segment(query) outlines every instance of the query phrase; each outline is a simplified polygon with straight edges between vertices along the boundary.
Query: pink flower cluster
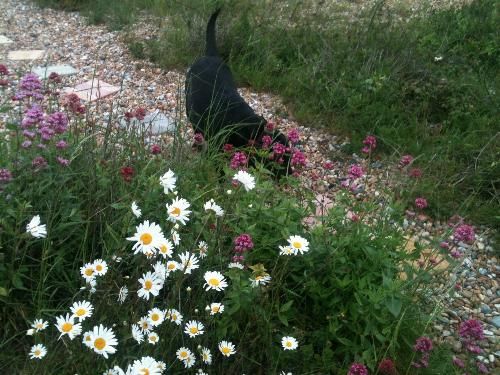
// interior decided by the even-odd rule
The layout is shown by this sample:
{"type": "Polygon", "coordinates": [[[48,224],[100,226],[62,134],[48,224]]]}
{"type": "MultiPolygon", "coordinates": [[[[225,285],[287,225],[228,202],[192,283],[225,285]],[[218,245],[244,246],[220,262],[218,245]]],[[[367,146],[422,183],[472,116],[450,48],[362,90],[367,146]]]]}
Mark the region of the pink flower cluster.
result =
{"type": "Polygon", "coordinates": [[[379,363],[378,370],[380,374],[385,375],[396,375],[397,371],[394,362],[389,358],[385,358],[379,363]]]}
{"type": "Polygon", "coordinates": [[[240,169],[242,168],[240,167],[246,167],[248,162],[248,158],[244,152],[235,152],[232,158],[230,163],[230,167],[235,170],[240,169]]]}
{"type": "Polygon", "coordinates": [[[139,107],[135,109],[134,110],[125,112],[124,116],[127,121],[132,120],[130,119],[135,118],[140,121],[144,119],[147,112],[145,108],[141,107],[139,107]]]}
{"type": "Polygon", "coordinates": [[[419,197],[415,199],[415,206],[420,209],[424,209],[428,207],[428,204],[426,199],[421,197],[419,197]]]}
{"type": "Polygon", "coordinates": [[[12,179],[12,174],[8,169],[4,168],[0,168],[0,183],[7,183],[11,181],[12,179]]]}
{"type": "Polygon", "coordinates": [[[350,166],[348,171],[349,175],[350,178],[354,179],[362,177],[364,174],[363,168],[360,165],[354,164],[350,166]]]}
{"type": "Polygon", "coordinates": [[[252,249],[254,246],[252,239],[252,237],[248,234],[242,234],[240,235],[234,239],[234,251],[235,255],[232,257],[232,261],[238,263],[242,263],[244,259],[244,253],[252,249]]]}
{"type": "Polygon", "coordinates": [[[71,112],[76,115],[81,115],[85,113],[85,107],[81,102],[80,98],[74,93],[69,93],[62,98],[61,102],[64,107],[65,108],[71,112]]]}
{"type": "Polygon", "coordinates": [[[44,96],[43,95],[42,90],[43,86],[39,78],[35,73],[29,73],[24,76],[21,79],[18,92],[14,96],[14,100],[22,100],[26,98],[32,98],[35,100],[42,100],[44,96]]]}
{"type": "Polygon", "coordinates": [[[455,228],[453,236],[454,236],[455,241],[461,242],[472,243],[475,239],[475,233],[473,227],[466,224],[462,224],[455,228]]]}
{"type": "Polygon", "coordinates": [[[299,129],[294,128],[289,131],[287,135],[288,136],[288,140],[293,144],[297,144],[299,142],[300,138],[300,134],[298,130],[299,129]]]}
{"type": "Polygon", "coordinates": [[[197,145],[202,145],[204,142],[204,138],[202,133],[195,133],[194,136],[194,144],[197,145]]]}
{"type": "Polygon", "coordinates": [[[8,69],[5,65],[1,64],[0,65],[0,87],[3,87],[8,86],[9,82],[8,81],[5,77],[9,75],[9,73],[8,69]]]}
{"type": "Polygon", "coordinates": [[[412,366],[416,368],[427,368],[429,364],[429,360],[430,354],[433,348],[432,340],[427,337],[418,337],[413,349],[416,352],[421,353],[420,359],[416,362],[412,362],[412,366]]]}
{"type": "Polygon", "coordinates": [[[365,365],[364,365],[360,363],[352,363],[350,367],[347,375],[368,375],[368,370],[365,365]]]}
{"type": "Polygon", "coordinates": [[[466,350],[474,354],[481,354],[481,349],[479,346],[479,342],[485,339],[482,325],[480,321],[473,319],[469,319],[469,320],[462,322],[459,328],[459,335],[464,344],[466,350]]]}
{"type": "Polygon", "coordinates": [[[366,154],[371,154],[372,151],[376,149],[377,143],[376,137],[371,135],[368,135],[363,141],[364,146],[361,151],[366,154]]]}

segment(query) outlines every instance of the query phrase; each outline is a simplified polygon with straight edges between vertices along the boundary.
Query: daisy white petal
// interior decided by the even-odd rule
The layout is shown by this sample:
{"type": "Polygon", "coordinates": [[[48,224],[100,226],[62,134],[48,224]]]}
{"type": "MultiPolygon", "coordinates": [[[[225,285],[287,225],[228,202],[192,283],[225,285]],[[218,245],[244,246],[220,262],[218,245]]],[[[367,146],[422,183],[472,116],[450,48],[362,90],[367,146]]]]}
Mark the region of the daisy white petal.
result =
{"type": "Polygon", "coordinates": [[[31,234],[33,237],[38,238],[42,238],[46,237],[47,233],[45,224],[41,224],[41,220],[39,215],[35,215],[32,219],[27,225],[26,229],[27,233],[31,234]]]}
{"type": "Polygon", "coordinates": [[[45,346],[41,344],[36,344],[38,345],[34,345],[31,349],[29,355],[31,359],[40,359],[44,357],[46,355],[47,351],[45,346]]]}
{"type": "Polygon", "coordinates": [[[133,201],[131,207],[131,209],[134,215],[138,218],[140,218],[142,214],[141,209],[140,209],[135,201],[133,201]]]}
{"type": "Polygon", "coordinates": [[[245,171],[238,171],[233,178],[235,180],[241,183],[247,192],[255,188],[255,178],[247,172],[245,171]]]}
{"type": "Polygon", "coordinates": [[[221,341],[218,346],[219,350],[224,356],[228,357],[232,355],[236,352],[235,347],[231,342],[225,341],[221,341]]]}

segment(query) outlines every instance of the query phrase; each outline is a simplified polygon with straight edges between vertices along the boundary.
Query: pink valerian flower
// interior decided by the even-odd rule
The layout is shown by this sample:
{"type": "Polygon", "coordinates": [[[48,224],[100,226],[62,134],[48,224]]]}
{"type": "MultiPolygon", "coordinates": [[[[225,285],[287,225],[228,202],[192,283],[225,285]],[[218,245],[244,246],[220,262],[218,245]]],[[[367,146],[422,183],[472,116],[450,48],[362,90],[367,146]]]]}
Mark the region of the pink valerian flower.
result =
{"type": "Polygon", "coordinates": [[[223,151],[227,153],[229,153],[233,151],[234,146],[231,144],[225,144],[223,147],[223,151]]]}
{"type": "Polygon", "coordinates": [[[453,236],[456,241],[462,241],[468,243],[472,243],[475,239],[475,235],[473,227],[466,224],[462,224],[455,228],[453,236]]]}
{"type": "Polygon", "coordinates": [[[377,145],[377,141],[375,136],[369,135],[363,140],[363,144],[366,146],[362,148],[362,152],[368,154],[372,152],[376,147],[377,145]]]}
{"type": "Polygon", "coordinates": [[[129,182],[132,181],[133,176],[135,172],[133,167],[127,166],[120,168],[120,174],[121,174],[123,179],[125,182],[129,182]]]}
{"type": "Polygon", "coordinates": [[[151,154],[156,155],[161,153],[161,146],[157,144],[153,144],[152,146],[151,144],[150,150],[151,154]]]}
{"type": "Polygon", "coordinates": [[[432,340],[430,338],[426,337],[419,337],[417,339],[413,349],[415,351],[424,353],[426,352],[430,352],[433,348],[432,340]]]}
{"type": "Polygon", "coordinates": [[[488,367],[487,369],[486,365],[479,361],[477,362],[476,363],[477,368],[479,372],[479,373],[486,374],[490,373],[489,372],[488,367]]]}
{"type": "Polygon", "coordinates": [[[363,364],[359,363],[353,363],[350,367],[347,375],[368,375],[368,369],[363,364]]]}
{"type": "Polygon", "coordinates": [[[9,85],[9,81],[5,79],[0,79],[0,87],[5,87],[9,85]]]}
{"type": "Polygon", "coordinates": [[[275,124],[272,122],[270,121],[269,120],[265,126],[265,131],[271,133],[272,133],[275,127],[275,124]]]}
{"type": "Polygon", "coordinates": [[[59,140],[56,144],[56,148],[60,149],[64,149],[68,147],[68,146],[67,142],[63,140],[59,140]]]}
{"type": "Polygon", "coordinates": [[[448,249],[449,247],[449,243],[445,241],[441,241],[439,245],[440,248],[444,249],[448,249]]]}
{"type": "Polygon", "coordinates": [[[264,149],[268,149],[271,145],[273,141],[272,137],[268,135],[264,135],[262,138],[262,148],[264,149]]]}
{"type": "Polygon", "coordinates": [[[204,138],[202,133],[195,133],[194,136],[194,144],[197,145],[202,145],[204,142],[204,138]]]}
{"type": "Polygon", "coordinates": [[[80,114],[84,114],[85,112],[85,107],[81,102],[81,101],[77,94],[73,93],[68,93],[63,97],[61,101],[63,106],[67,109],[73,113],[78,115],[80,114]]]}
{"type": "Polygon", "coordinates": [[[450,256],[456,259],[458,259],[462,257],[462,253],[457,249],[454,249],[450,250],[450,256]]]}
{"type": "Polygon", "coordinates": [[[402,168],[409,165],[413,162],[414,159],[412,155],[403,155],[400,160],[399,162],[399,166],[402,168]]]}
{"type": "Polygon", "coordinates": [[[146,113],[146,109],[142,107],[139,107],[135,109],[133,113],[135,118],[140,121],[144,120],[146,113]]]}
{"type": "Polygon", "coordinates": [[[57,156],[56,159],[60,165],[65,166],[65,167],[69,165],[70,163],[71,162],[67,159],[63,158],[59,156],[57,156]]]}
{"type": "Polygon", "coordinates": [[[245,153],[243,152],[235,152],[233,156],[230,163],[230,167],[233,169],[242,169],[239,167],[244,167],[248,164],[248,159],[245,153]]]}
{"type": "Polygon", "coordinates": [[[23,136],[24,136],[29,139],[34,139],[36,137],[36,133],[32,131],[27,130],[23,130],[23,136]]]}
{"type": "Polygon", "coordinates": [[[353,179],[362,177],[364,174],[363,168],[359,165],[351,165],[348,172],[351,178],[353,178],[353,179]]]}
{"type": "Polygon", "coordinates": [[[35,104],[28,109],[26,110],[25,115],[21,123],[21,128],[26,129],[32,127],[38,124],[42,121],[44,115],[42,110],[41,107],[35,104]]]}
{"type": "Polygon", "coordinates": [[[428,204],[425,198],[419,197],[415,199],[415,204],[417,208],[422,209],[426,209],[424,208],[428,207],[428,204]]]}
{"type": "Polygon", "coordinates": [[[278,142],[273,144],[273,153],[276,155],[284,155],[287,150],[286,146],[281,143],[278,142]]]}
{"type": "Polygon", "coordinates": [[[352,211],[348,211],[346,215],[346,218],[354,222],[358,222],[360,219],[359,215],[358,215],[352,211]]]}
{"type": "Polygon", "coordinates": [[[474,354],[478,354],[482,352],[481,348],[479,346],[479,341],[484,340],[485,338],[482,325],[480,321],[474,319],[470,319],[461,323],[459,329],[459,335],[464,344],[466,349],[470,352],[474,354]]]}
{"type": "Polygon", "coordinates": [[[51,72],[48,78],[51,82],[56,83],[61,83],[62,80],[59,74],[55,72],[51,72]]]}
{"type": "Polygon", "coordinates": [[[67,115],[61,112],[53,112],[45,118],[45,123],[49,125],[53,128],[54,132],[58,134],[61,134],[67,131],[68,120],[67,115]]]}
{"type": "Polygon", "coordinates": [[[12,174],[8,169],[4,168],[0,168],[0,183],[7,183],[11,181],[12,179],[12,174]]]}
{"type": "Polygon", "coordinates": [[[458,357],[454,356],[453,355],[452,362],[455,366],[456,366],[460,368],[464,368],[465,366],[465,364],[463,360],[458,357]]]}
{"type": "Polygon", "coordinates": [[[408,173],[410,177],[414,178],[418,178],[422,177],[423,174],[421,169],[419,168],[412,168],[408,173]]]}
{"type": "Polygon", "coordinates": [[[306,164],[306,159],[305,155],[301,152],[302,151],[295,149],[292,155],[291,162],[292,167],[293,166],[305,166],[306,164]]]}
{"type": "Polygon", "coordinates": [[[241,253],[249,250],[253,248],[254,246],[252,239],[252,237],[248,234],[242,234],[240,235],[234,239],[234,241],[235,249],[234,247],[235,252],[241,253]]]}
{"type": "Polygon", "coordinates": [[[37,148],[45,150],[47,147],[47,145],[42,143],[38,143],[36,146],[37,148]]]}
{"type": "Polygon", "coordinates": [[[9,75],[9,73],[8,69],[4,64],[0,64],[0,76],[9,75]]]}
{"type": "Polygon", "coordinates": [[[15,94],[14,99],[17,100],[21,100],[25,98],[32,98],[38,100],[43,99],[42,88],[43,90],[42,84],[39,78],[35,73],[29,73],[22,77],[19,86],[19,91],[15,94]]]}
{"type": "Polygon", "coordinates": [[[300,138],[300,134],[298,130],[299,129],[293,128],[295,129],[291,129],[287,134],[288,140],[293,144],[295,144],[299,142],[300,138]]]}
{"type": "Polygon", "coordinates": [[[38,156],[34,158],[32,162],[32,166],[36,169],[34,170],[40,170],[46,167],[48,164],[45,158],[41,156],[38,156]]]}
{"type": "Polygon", "coordinates": [[[379,373],[383,375],[396,375],[397,373],[394,363],[390,358],[385,358],[379,363],[378,368],[379,373]]]}
{"type": "Polygon", "coordinates": [[[330,161],[325,161],[327,162],[324,162],[322,166],[323,166],[324,169],[331,170],[334,168],[334,163],[330,161]]]}
{"type": "Polygon", "coordinates": [[[31,147],[32,146],[32,142],[28,140],[26,140],[21,143],[21,147],[26,149],[31,147]]]}

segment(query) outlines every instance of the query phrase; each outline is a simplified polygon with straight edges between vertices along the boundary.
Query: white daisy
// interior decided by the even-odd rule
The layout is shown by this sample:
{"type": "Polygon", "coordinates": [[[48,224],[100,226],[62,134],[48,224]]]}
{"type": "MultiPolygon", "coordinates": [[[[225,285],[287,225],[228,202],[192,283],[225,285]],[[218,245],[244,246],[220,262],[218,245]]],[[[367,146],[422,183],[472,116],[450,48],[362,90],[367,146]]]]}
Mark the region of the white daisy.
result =
{"type": "Polygon", "coordinates": [[[44,319],[36,319],[31,326],[33,328],[37,331],[35,332],[39,332],[47,328],[48,326],[48,322],[43,320],[44,319]]]}
{"type": "Polygon", "coordinates": [[[93,262],[95,273],[98,276],[102,276],[106,274],[108,269],[107,262],[101,259],[98,259],[93,262]]]}
{"type": "Polygon", "coordinates": [[[208,310],[210,311],[210,315],[221,314],[224,310],[224,305],[220,303],[212,303],[209,305],[207,305],[206,310],[208,310]]]}
{"type": "Polygon", "coordinates": [[[238,262],[231,262],[230,264],[229,262],[228,268],[233,268],[244,269],[244,268],[243,264],[242,264],[238,262]]]}
{"type": "Polygon", "coordinates": [[[196,358],[194,355],[195,354],[191,354],[187,359],[183,361],[185,368],[190,368],[195,364],[196,358]]]}
{"type": "Polygon", "coordinates": [[[140,224],[136,228],[136,233],[131,237],[127,238],[127,240],[136,242],[131,250],[135,250],[134,253],[142,252],[145,254],[149,252],[156,253],[157,249],[159,248],[160,244],[164,238],[160,226],[153,222],[150,224],[148,220],[147,220],[140,224]]]}
{"type": "Polygon", "coordinates": [[[148,333],[154,328],[149,320],[148,316],[144,316],[138,321],[138,325],[143,333],[148,333]]]}
{"type": "Polygon", "coordinates": [[[163,373],[166,369],[167,367],[165,362],[161,361],[157,361],[157,367],[160,371],[160,373],[163,373]]]}
{"type": "Polygon", "coordinates": [[[157,333],[153,332],[150,332],[148,335],[148,342],[153,345],[155,345],[160,339],[157,333]]]}
{"type": "Polygon", "coordinates": [[[166,265],[159,261],[153,265],[154,271],[154,272],[161,281],[163,282],[165,281],[167,276],[167,272],[166,265]]]}
{"type": "Polygon", "coordinates": [[[279,246],[280,251],[280,255],[286,255],[288,256],[297,255],[298,251],[297,249],[291,246],[279,246]]]}
{"type": "Polygon", "coordinates": [[[224,210],[218,205],[217,205],[213,199],[211,199],[204,204],[204,208],[206,211],[210,210],[214,212],[216,216],[218,216],[220,217],[224,215],[224,210]]]}
{"type": "Polygon", "coordinates": [[[140,209],[135,201],[133,201],[131,207],[131,209],[134,215],[138,218],[140,218],[142,214],[141,209],[140,209]]]}
{"type": "Polygon", "coordinates": [[[84,333],[83,332],[83,337],[82,342],[83,344],[90,348],[92,348],[93,343],[92,342],[92,336],[93,332],[92,331],[88,331],[84,333]]]}
{"type": "Polygon", "coordinates": [[[238,171],[233,178],[235,180],[241,183],[244,187],[246,191],[249,191],[255,188],[255,178],[247,172],[245,171],[238,171]]]}
{"type": "Polygon", "coordinates": [[[144,337],[144,335],[141,331],[141,328],[136,324],[132,324],[131,327],[132,331],[132,335],[133,339],[137,341],[139,344],[143,341],[144,337]]]}
{"type": "Polygon", "coordinates": [[[158,326],[162,323],[163,323],[165,316],[163,311],[157,308],[154,308],[148,311],[148,319],[152,326],[158,326]]]}
{"type": "Polygon", "coordinates": [[[231,342],[225,341],[221,341],[218,346],[219,350],[224,356],[228,357],[232,355],[236,352],[235,347],[231,342]]]}
{"type": "Polygon", "coordinates": [[[175,309],[169,309],[168,311],[167,309],[166,315],[168,319],[178,325],[181,325],[183,320],[183,317],[181,313],[175,309]]]}
{"type": "Polygon", "coordinates": [[[82,301],[78,302],[75,302],[70,309],[73,314],[73,317],[78,319],[81,322],[92,315],[93,311],[93,307],[90,302],[86,301],[82,301]]]}
{"type": "Polygon", "coordinates": [[[299,236],[295,235],[289,237],[288,241],[290,246],[301,254],[306,253],[309,249],[309,242],[305,239],[299,236]]]}
{"type": "Polygon", "coordinates": [[[266,273],[266,274],[255,276],[254,278],[250,278],[251,284],[252,287],[256,287],[259,285],[264,285],[268,284],[271,280],[271,276],[270,275],[266,273]]]}
{"type": "Polygon", "coordinates": [[[143,274],[142,278],[139,279],[139,283],[141,284],[141,288],[137,292],[139,297],[149,300],[150,294],[154,296],[158,296],[159,292],[163,287],[163,283],[160,279],[156,274],[151,272],[147,272],[146,274],[143,274]]]}
{"type": "Polygon", "coordinates": [[[130,374],[133,375],[160,375],[162,371],[158,366],[158,362],[151,357],[147,356],[140,359],[141,360],[136,360],[132,363],[130,374]]]}
{"type": "Polygon", "coordinates": [[[298,346],[298,342],[295,338],[288,336],[286,336],[282,338],[281,343],[282,345],[284,350],[295,350],[298,346]]]}
{"type": "Polygon", "coordinates": [[[208,248],[208,244],[204,241],[200,241],[198,244],[197,250],[199,251],[200,257],[200,258],[204,258],[207,256],[208,248]]]}
{"type": "Polygon", "coordinates": [[[175,246],[178,246],[180,242],[180,237],[177,231],[175,230],[171,230],[171,237],[173,242],[175,246]]]}
{"type": "Polygon", "coordinates": [[[182,361],[186,361],[192,354],[192,353],[188,348],[182,347],[176,351],[176,355],[178,359],[182,361]]]}
{"type": "Polygon", "coordinates": [[[58,337],[60,338],[64,335],[68,335],[68,337],[72,340],[81,333],[82,328],[80,323],[76,324],[74,322],[74,318],[70,314],[66,314],[66,316],[62,315],[56,318],[56,326],[60,333],[62,334],[58,337]]]}
{"type": "Polygon", "coordinates": [[[82,268],[81,266],[80,271],[82,276],[85,280],[88,283],[94,280],[96,275],[95,268],[93,263],[86,263],[82,268]]]}
{"type": "Polygon", "coordinates": [[[209,349],[205,347],[203,347],[201,351],[202,357],[202,361],[206,364],[210,365],[212,362],[212,357],[211,353],[209,349]]]}
{"type": "Polygon", "coordinates": [[[176,271],[180,269],[180,266],[178,262],[174,261],[168,261],[166,265],[166,270],[168,275],[169,274],[172,272],[176,271]]]}
{"type": "Polygon", "coordinates": [[[128,371],[128,369],[126,374],[119,366],[115,366],[111,369],[109,369],[102,374],[105,375],[129,375],[130,371],[128,371]]]}
{"type": "Polygon", "coordinates": [[[168,215],[168,219],[172,222],[181,222],[184,226],[189,219],[188,216],[192,211],[186,209],[190,207],[189,203],[186,199],[176,197],[169,206],[169,204],[166,205],[168,215]]]}
{"type": "Polygon", "coordinates": [[[204,333],[204,326],[201,322],[192,320],[187,323],[186,324],[184,332],[192,338],[202,334],[204,333]]]}
{"type": "Polygon", "coordinates": [[[169,169],[164,175],[160,177],[160,182],[161,186],[163,186],[165,195],[166,193],[167,195],[169,191],[174,191],[176,188],[176,179],[177,179],[174,173],[174,172],[169,169]]]}
{"type": "Polygon", "coordinates": [[[172,243],[167,239],[163,238],[161,242],[160,243],[158,250],[160,255],[164,257],[163,258],[171,257],[173,253],[173,249],[174,247],[172,243]]]}
{"type": "Polygon", "coordinates": [[[39,215],[35,215],[27,225],[26,228],[27,233],[31,234],[33,237],[38,238],[42,238],[46,237],[47,233],[45,224],[41,224],[41,220],[39,215]]]}
{"type": "Polygon", "coordinates": [[[40,359],[44,357],[46,355],[47,351],[46,347],[45,346],[41,344],[36,344],[38,345],[34,345],[31,349],[29,355],[31,359],[40,359]]]}
{"type": "Polygon", "coordinates": [[[184,252],[183,254],[179,255],[180,259],[179,265],[186,275],[187,274],[191,274],[192,270],[199,268],[198,259],[195,254],[192,254],[188,252],[184,252]]]}
{"type": "Polygon", "coordinates": [[[204,278],[206,282],[204,285],[206,290],[215,289],[213,290],[221,291],[227,287],[228,285],[224,277],[220,272],[214,271],[209,271],[204,274],[204,278]]]}
{"type": "Polygon", "coordinates": [[[113,346],[117,346],[118,342],[112,330],[105,327],[102,324],[94,327],[91,335],[92,341],[91,347],[97,354],[101,354],[104,358],[108,359],[108,354],[112,354],[116,352],[116,348],[113,346]]]}
{"type": "Polygon", "coordinates": [[[125,301],[128,295],[128,289],[126,286],[122,286],[119,291],[117,301],[121,304],[125,301]]]}
{"type": "Polygon", "coordinates": [[[26,333],[26,335],[31,336],[35,333],[35,329],[28,329],[26,333]]]}

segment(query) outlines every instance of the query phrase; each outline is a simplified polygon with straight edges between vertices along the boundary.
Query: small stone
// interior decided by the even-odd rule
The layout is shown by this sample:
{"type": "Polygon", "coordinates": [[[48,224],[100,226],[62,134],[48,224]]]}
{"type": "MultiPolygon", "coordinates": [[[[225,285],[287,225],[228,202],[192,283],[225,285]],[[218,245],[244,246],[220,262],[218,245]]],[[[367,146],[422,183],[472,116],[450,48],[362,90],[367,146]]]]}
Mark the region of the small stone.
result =
{"type": "Polygon", "coordinates": [[[496,328],[500,328],[500,316],[496,316],[491,319],[491,322],[496,328]]]}
{"type": "Polygon", "coordinates": [[[0,44],[9,44],[13,43],[13,41],[5,36],[4,35],[0,35],[0,44]]]}
{"type": "Polygon", "coordinates": [[[491,313],[492,310],[491,309],[488,305],[482,305],[481,307],[481,311],[483,314],[487,314],[491,313]]]}
{"type": "Polygon", "coordinates": [[[482,275],[485,275],[489,272],[484,268],[479,268],[478,272],[482,275]]]}

